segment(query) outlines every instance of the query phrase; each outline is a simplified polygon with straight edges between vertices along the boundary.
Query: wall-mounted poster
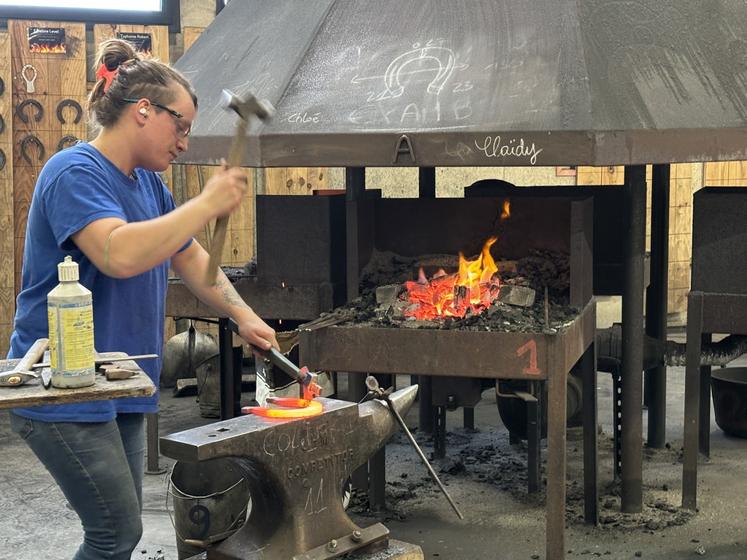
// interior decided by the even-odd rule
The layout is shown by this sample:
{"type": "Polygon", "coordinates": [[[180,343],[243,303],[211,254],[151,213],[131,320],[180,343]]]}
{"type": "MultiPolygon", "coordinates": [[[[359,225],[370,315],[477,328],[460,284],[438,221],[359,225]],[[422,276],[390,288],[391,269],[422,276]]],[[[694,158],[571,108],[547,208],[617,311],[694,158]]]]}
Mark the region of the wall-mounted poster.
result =
{"type": "Polygon", "coordinates": [[[147,56],[152,56],[152,36],[148,33],[126,32],[117,32],[116,34],[117,38],[130,42],[135,47],[136,51],[147,56]]]}
{"type": "Polygon", "coordinates": [[[66,54],[65,36],[65,32],[64,28],[39,27],[31,26],[28,29],[28,35],[29,51],[33,53],[42,54],[66,54]]]}

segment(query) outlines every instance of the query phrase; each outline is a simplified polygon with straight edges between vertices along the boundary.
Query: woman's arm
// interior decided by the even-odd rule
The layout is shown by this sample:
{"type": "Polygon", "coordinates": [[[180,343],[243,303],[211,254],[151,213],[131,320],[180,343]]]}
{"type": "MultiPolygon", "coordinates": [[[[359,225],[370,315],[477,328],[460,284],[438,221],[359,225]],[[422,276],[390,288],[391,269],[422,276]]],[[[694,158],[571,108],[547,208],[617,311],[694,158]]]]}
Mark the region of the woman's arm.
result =
{"type": "Polygon", "coordinates": [[[128,278],[145,272],[172,256],[213,218],[229,214],[240,203],[247,186],[245,172],[239,168],[223,169],[215,173],[201,194],[165,215],[150,220],[129,223],[119,218],[103,218],[92,222],[71,236],[72,240],[103,273],[116,278],[128,278]]]}
{"type": "Polygon", "coordinates": [[[180,276],[182,280],[199,299],[214,309],[222,316],[230,317],[238,324],[240,336],[249,343],[267,351],[271,346],[278,348],[275,331],[261,319],[241,297],[236,291],[223,272],[219,269],[215,286],[206,285],[205,278],[209,260],[209,255],[196,240],[189,247],[173,256],[171,262],[172,269],[180,276]]]}

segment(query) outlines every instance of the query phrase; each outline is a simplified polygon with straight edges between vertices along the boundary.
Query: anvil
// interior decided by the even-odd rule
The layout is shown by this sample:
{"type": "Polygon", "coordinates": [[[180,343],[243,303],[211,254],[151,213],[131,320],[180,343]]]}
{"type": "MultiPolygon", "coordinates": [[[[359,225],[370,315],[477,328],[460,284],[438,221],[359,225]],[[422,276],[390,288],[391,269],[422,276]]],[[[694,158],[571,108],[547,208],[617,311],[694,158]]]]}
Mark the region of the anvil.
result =
{"type": "MultiPolygon", "coordinates": [[[[252,504],[250,516],[241,528],[221,543],[207,550],[208,560],[305,560],[336,557],[374,542],[387,540],[388,531],[381,523],[360,529],[348,516],[343,507],[341,493],[344,481],[377,450],[382,447],[399,426],[384,401],[374,400],[359,404],[327,398],[318,398],[324,408],[323,414],[303,420],[279,420],[247,415],[165,436],[160,439],[161,453],[180,461],[194,462],[234,456],[252,467],[246,470],[252,504]]],[[[418,386],[410,386],[392,394],[390,398],[396,410],[404,417],[414,401],[418,386]]]]}

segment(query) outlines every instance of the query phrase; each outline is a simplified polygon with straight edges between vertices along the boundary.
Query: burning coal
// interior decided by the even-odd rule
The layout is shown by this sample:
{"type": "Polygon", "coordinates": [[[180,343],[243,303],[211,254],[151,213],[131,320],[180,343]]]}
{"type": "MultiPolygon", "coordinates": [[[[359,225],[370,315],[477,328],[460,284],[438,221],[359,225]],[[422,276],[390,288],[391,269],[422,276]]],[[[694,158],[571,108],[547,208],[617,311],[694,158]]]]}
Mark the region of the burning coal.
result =
{"type": "Polygon", "coordinates": [[[485,243],[479,256],[473,260],[467,260],[461,252],[459,256],[459,264],[457,273],[447,274],[442,268],[428,280],[421,266],[418,281],[409,281],[405,283],[406,292],[405,296],[412,305],[405,312],[405,317],[413,317],[419,320],[429,320],[450,317],[462,318],[469,312],[475,316],[488,308],[498,296],[500,291],[500,279],[497,275],[498,268],[490,252],[490,248],[496,241],[497,237],[491,237],[485,243]]]}

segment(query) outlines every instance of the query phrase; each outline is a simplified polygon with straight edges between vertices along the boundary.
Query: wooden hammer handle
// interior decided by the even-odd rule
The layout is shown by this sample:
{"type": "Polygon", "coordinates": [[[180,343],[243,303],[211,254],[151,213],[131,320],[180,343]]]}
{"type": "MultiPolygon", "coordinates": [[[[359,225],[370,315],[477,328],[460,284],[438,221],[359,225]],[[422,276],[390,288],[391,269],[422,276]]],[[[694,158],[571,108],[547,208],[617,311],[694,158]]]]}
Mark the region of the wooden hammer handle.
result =
{"type": "Polygon", "coordinates": [[[209,251],[209,259],[208,268],[206,274],[206,285],[213,286],[216,282],[218,269],[222,258],[222,251],[225,241],[227,231],[228,217],[226,216],[217,219],[212,233],[209,251]]]}
{"type": "Polygon", "coordinates": [[[49,341],[48,338],[41,338],[36,340],[23,357],[14,368],[14,371],[31,371],[33,366],[42,358],[49,345],[49,341]]]}
{"type": "MultiPolygon", "coordinates": [[[[216,282],[218,269],[220,264],[227,231],[228,220],[229,216],[217,217],[211,238],[209,250],[209,259],[208,268],[206,272],[206,284],[210,286],[215,285],[216,282]]],[[[232,142],[227,163],[228,167],[236,167],[240,165],[246,148],[246,143],[247,121],[242,118],[237,125],[236,133],[232,142]]]]}

